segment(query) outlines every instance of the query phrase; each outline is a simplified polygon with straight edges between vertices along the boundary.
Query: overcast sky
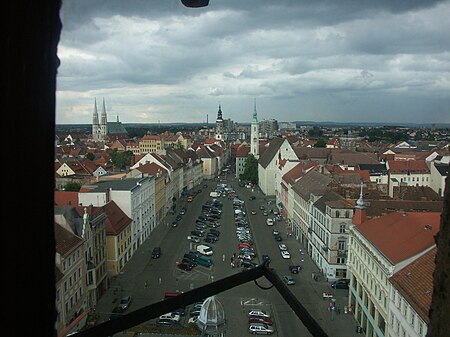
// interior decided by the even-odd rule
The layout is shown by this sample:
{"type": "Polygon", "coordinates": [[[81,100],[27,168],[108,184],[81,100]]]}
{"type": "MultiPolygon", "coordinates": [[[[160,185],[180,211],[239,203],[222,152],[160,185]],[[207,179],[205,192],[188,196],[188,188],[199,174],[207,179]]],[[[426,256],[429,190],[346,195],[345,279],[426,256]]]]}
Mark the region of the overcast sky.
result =
{"type": "Polygon", "coordinates": [[[105,99],[109,120],[116,120],[118,115],[122,123],[206,122],[214,123],[220,103],[224,119],[250,123],[256,98],[258,118],[285,121],[389,122],[450,123],[450,1],[396,0],[211,0],[208,7],[192,9],[183,6],[180,0],[63,0],[61,18],[63,25],[58,51],[61,64],[58,70],[56,124],[91,123],[95,98],[101,113],[101,99],[105,99]]]}

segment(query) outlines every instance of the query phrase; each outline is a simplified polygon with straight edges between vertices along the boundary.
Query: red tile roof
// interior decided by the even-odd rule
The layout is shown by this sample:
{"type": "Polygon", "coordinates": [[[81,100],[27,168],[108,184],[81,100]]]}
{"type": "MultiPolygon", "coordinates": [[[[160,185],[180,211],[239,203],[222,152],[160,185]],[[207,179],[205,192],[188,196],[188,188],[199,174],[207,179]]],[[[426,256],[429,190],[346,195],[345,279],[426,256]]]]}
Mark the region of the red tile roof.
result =
{"type": "Polygon", "coordinates": [[[235,157],[247,157],[250,152],[250,146],[246,145],[241,145],[243,146],[238,147],[236,151],[235,157]]]}
{"type": "Polygon", "coordinates": [[[431,304],[433,289],[433,275],[435,268],[435,258],[437,250],[435,246],[434,248],[392,276],[389,280],[393,285],[428,325],[429,321],[429,312],[431,304]]]}
{"type": "Polygon", "coordinates": [[[368,220],[357,226],[358,230],[394,265],[418,254],[431,247],[435,244],[434,236],[438,233],[440,225],[441,212],[393,212],[384,216],[368,220]]]}
{"type": "Polygon", "coordinates": [[[54,228],[56,248],[56,252],[64,256],[74,250],[83,243],[83,239],[69,231],[60,225],[55,222],[54,224],[54,228]]]}
{"type": "Polygon", "coordinates": [[[79,204],[78,193],[79,192],[63,191],[55,191],[54,195],[54,199],[55,205],[62,206],[66,206],[70,205],[72,206],[76,206],[79,204]]]}
{"type": "Polygon", "coordinates": [[[425,160],[412,160],[400,161],[390,160],[386,163],[390,173],[413,173],[417,174],[424,173],[428,173],[430,172],[425,160]]]}

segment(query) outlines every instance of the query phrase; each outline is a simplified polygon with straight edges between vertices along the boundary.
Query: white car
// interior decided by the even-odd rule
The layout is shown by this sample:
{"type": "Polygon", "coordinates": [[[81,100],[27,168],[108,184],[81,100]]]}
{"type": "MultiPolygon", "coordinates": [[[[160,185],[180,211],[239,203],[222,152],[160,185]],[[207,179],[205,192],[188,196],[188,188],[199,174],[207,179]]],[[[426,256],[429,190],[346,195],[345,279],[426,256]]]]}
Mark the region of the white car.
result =
{"type": "Polygon", "coordinates": [[[273,226],[274,224],[273,219],[272,218],[268,218],[266,221],[267,225],[269,226],[273,226]]]}
{"type": "Polygon", "coordinates": [[[195,236],[187,236],[187,239],[191,241],[196,243],[200,243],[200,238],[195,236]]]}
{"type": "Polygon", "coordinates": [[[261,317],[269,318],[271,317],[268,313],[263,310],[259,309],[253,309],[248,312],[248,316],[251,317],[256,317],[254,316],[261,317]]]}
{"type": "Polygon", "coordinates": [[[164,320],[172,320],[178,322],[180,321],[180,315],[175,313],[173,313],[171,312],[160,316],[159,319],[164,320]]]}
{"type": "Polygon", "coordinates": [[[290,259],[291,257],[290,258],[290,253],[286,250],[281,250],[281,254],[284,259],[290,259]]]}
{"type": "Polygon", "coordinates": [[[287,251],[287,246],[285,244],[281,243],[280,245],[279,243],[279,249],[282,251],[287,251]]]}

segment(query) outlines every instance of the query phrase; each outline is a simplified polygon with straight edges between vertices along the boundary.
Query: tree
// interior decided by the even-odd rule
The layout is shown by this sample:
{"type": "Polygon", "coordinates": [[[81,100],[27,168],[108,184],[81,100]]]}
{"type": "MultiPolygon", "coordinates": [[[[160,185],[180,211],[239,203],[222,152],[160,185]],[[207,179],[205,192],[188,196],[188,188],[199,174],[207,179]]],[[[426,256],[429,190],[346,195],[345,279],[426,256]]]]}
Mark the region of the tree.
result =
{"type": "Polygon", "coordinates": [[[312,138],[318,138],[322,137],[323,133],[323,132],[319,127],[315,126],[311,129],[308,131],[308,135],[312,138]]]}
{"type": "Polygon", "coordinates": [[[324,148],[326,147],[326,143],[324,139],[320,139],[315,143],[314,147],[319,148],[324,148]]]}
{"type": "Polygon", "coordinates": [[[113,166],[120,169],[123,169],[131,164],[131,160],[133,156],[133,152],[131,151],[118,152],[118,149],[114,149],[109,152],[113,166]]]}
{"type": "Polygon", "coordinates": [[[258,163],[257,159],[252,155],[254,154],[249,154],[246,160],[245,165],[244,171],[245,172],[240,175],[240,179],[249,181],[255,184],[259,183],[258,182],[258,163]]]}
{"type": "Polygon", "coordinates": [[[86,158],[90,160],[91,161],[93,161],[95,159],[95,155],[91,152],[89,152],[88,154],[87,152],[86,158]]]}
{"type": "Polygon", "coordinates": [[[82,183],[78,182],[68,182],[64,187],[64,191],[73,191],[77,192],[81,189],[82,183]]]}

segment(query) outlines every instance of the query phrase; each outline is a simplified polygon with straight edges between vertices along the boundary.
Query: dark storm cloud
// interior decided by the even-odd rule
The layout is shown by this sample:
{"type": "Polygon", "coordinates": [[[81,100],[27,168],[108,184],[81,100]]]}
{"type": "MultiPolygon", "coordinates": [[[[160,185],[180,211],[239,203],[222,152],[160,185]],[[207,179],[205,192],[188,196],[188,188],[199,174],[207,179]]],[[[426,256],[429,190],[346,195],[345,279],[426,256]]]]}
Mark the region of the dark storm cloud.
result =
{"type": "MultiPolygon", "coordinates": [[[[253,97],[264,98],[265,107],[273,110],[273,115],[293,121],[299,112],[316,111],[311,114],[341,121],[366,104],[367,110],[380,109],[397,111],[394,116],[400,119],[407,114],[419,118],[419,112],[411,114],[420,107],[437,118],[444,102],[449,102],[450,74],[450,25],[446,15],[450,9],[450,1],[380,1],[358,0],[324,1],[212,0],[207,8],[191,9],[182,6],[179,0],[118,1],[114,0],[65,0],[61,13],[63,28],[58,52],[62,62],[58,74],[58,102],[57,121],[71,123],[81,118],[88,123],[94,97],[103,94],[116,110],[120,107],[128,112],[121,119],[131,122],[142,122],[153,117],[181,118],[175,112],[183,108],[185,121],[203,116],[217,105],[218,99],[231,107],[250,105],[248,118],[240,111],[228,111],[229,116],[235,116],[239,122],[250,119],[253,97]]],[[[365,119],[385,116],[381,114],[359,115],[365,119]]]]}

